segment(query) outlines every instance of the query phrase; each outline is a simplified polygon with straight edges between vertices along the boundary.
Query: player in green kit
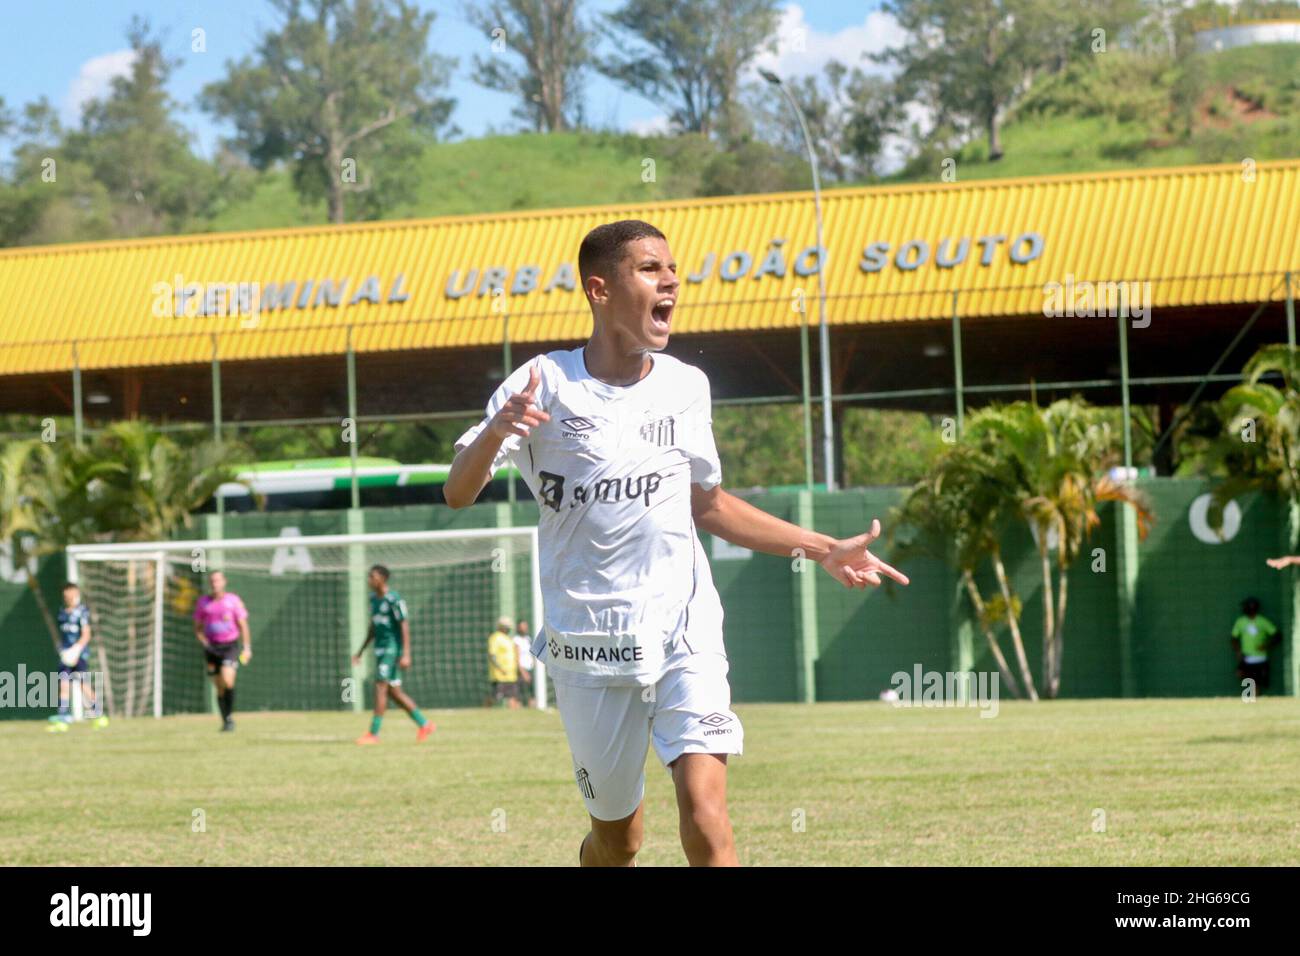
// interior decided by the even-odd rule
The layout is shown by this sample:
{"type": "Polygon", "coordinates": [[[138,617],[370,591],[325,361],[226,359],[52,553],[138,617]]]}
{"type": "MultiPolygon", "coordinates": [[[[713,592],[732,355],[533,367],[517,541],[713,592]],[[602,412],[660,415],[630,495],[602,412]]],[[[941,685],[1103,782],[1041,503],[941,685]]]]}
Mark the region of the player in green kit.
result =
{"type": "Polygon", "coordinates": [[[371,623],[365,641],[352,660],[354,666],[359,666],[363,652],[373,639],[375,645],[376,673],[374,712],[369,731],[356,740],[359,745],[377,744],[389,697],[405,710],[418,726],[417,741],[422,741],[436,729],[434,723],[423,716],[413,700],[401,690],[401,672],[410,666],[410,630],[406,604],[397,592],[388,587],[389,569],[380,564],[369,569],[368,584],[373,593],[370,599],[371,623]]]}

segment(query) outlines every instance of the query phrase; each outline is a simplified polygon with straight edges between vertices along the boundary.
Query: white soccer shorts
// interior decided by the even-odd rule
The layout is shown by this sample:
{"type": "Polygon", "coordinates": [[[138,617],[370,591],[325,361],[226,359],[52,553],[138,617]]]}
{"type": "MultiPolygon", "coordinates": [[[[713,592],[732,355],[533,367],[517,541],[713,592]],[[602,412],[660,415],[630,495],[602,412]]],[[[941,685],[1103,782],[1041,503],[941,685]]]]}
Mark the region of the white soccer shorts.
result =
{"type": "Polygon", "coordinates": [[[609,822],[630,816],[640,804],[644,796],[646,755],[650,741],[665,768],[685,753],[742,754],[744,729],[731,707],[727,659],[720,654],[683,652],[670,653],[663,676],[654,685],[581,687],[555,682],[556,700],[570,746],[576,780],[590,816],[609,822]]]}

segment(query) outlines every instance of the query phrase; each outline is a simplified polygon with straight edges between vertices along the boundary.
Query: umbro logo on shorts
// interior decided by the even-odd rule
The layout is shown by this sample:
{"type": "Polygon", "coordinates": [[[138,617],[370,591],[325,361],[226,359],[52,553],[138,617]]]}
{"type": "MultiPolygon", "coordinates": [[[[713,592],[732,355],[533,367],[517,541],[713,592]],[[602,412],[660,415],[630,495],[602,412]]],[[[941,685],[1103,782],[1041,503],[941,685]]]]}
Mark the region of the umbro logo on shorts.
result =
{"type": "Polygon", "coordinates": [[[580,790],[587,799],[594,799],[595,795],[594,788],[590,782],[588,771],[584,768],[579,768],[576,772],[575,776],[580,790]]]}
{"type": "Polygon", "coordinates": [[[711,729],[702,732],[704,736],[728,735],[732,733],[732,729],[721,726],[731,722],[733,718],[728,715],[717,712],[715,712],[699,719],[701,723],[709,726],[711,729]]]}
{"type": "Polygon", "coordinates": [[[589,440],[591,436],[586,433],[595,429],[596,425],[586,418],[578,416],[561,419],[561,424],[566,427],[562,431],[562,437],[583,440],[589,440]]]}

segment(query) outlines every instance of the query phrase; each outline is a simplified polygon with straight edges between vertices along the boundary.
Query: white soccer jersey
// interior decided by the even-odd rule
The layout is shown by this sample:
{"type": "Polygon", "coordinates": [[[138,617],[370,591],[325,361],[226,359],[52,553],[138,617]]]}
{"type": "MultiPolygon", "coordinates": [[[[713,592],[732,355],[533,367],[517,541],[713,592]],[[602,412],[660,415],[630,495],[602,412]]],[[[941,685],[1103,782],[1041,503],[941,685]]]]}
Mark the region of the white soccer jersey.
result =
{"type": "MultiPolygon", "coordinates": [[[[551,417],[526,438],[507,438],[493,464],[494,472],[510,457],[539,503],[540,572],[545,619],[532,648],[556,681],[578,685],[653,684],[661,674],[666,653],[683,642],[689,650],[722,654],[722,608],[691,514],[691,484],[712,488],[721,482],[721,470],[712,433],[710,385],[701,371],[665,354],[654,354],[650,373],[627,387],[610,385],[589,375],[582,349],[552,352],[535,359],[540,380],[535,403],[551,417]]],[[[457,452],[474,441],[508,398],[528,387],[529,365],[515,370],[489,400],[486,419],[457,439],[457,452]]]]}

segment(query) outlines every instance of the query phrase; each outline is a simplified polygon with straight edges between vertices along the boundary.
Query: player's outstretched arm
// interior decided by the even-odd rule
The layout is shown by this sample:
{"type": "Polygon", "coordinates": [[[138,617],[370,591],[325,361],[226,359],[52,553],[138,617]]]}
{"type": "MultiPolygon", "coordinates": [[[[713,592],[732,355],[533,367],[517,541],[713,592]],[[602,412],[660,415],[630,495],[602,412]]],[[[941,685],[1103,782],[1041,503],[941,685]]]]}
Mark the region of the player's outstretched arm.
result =
{"type": "Polygon", "coordinates": [[[800,527],[770,514],[723,490],[718,485],[708,491],[698,484],[692,484],[692,509],[696,524],[705,531],[737,545],[761,552],[784,556],[800,556],[817,562],[838,581],[848,587],[862,587],[880,585],[883,574],[904,585],[910,583],[907,577],[872,554],[867,547],[880,533],[879,520],[873,520],[871,530],[851,538],[841,540],[800,527]]]}
{"type": "Polygon", "coordinates": [[[447,504],[454,509],[472,505],[492,477],[492,465],[503,442],[511,436],[527,438],[532,428],[550,420],[550,416],[536,405],[536,395],[540,382],[540,374],[536,364],[530,367],[528,385],[524,390],[511,396],[475,440],[456,455],[444,485],[444,497],[447,504]]]}
{"type": "Polygon", "coordinates": [[[1269,567],[1280,570],[1292,565],[1300,564],[1300,556],[1292,555],[1266,559],[1266,563],[1269,567]]]}
{"type": "Polygon", "coordinates": [[[251,638],[251,633],[247,618],[245,617],[239,621],[240,626],[243,648],[240,655],[240,660],[241,664],[248,664],[252,657],[251,638]]]}
{"type": "Polygon", "coordinates": [[[374,632],[374,627],[372,623],[368,628],[367,633],[362,645],[353,656],[352,660],[353,666],[358,666],[360,663],[361,656],[372,640],[374,632]]]}

